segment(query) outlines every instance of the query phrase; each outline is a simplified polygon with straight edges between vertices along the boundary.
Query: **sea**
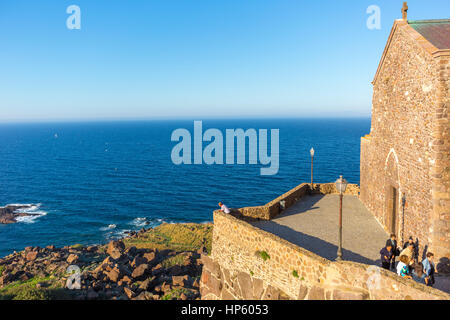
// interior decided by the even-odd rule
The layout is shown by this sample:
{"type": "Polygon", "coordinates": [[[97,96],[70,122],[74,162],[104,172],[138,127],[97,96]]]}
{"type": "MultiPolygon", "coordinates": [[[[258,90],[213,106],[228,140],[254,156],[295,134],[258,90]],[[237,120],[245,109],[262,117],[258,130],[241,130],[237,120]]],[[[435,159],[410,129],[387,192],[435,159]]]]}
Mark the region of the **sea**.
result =
{"type": "MultiPolygon", "coordinates": [[[[311,181],[311,162],[310,149],[314,147],[314,183],[334,182],[341,174],[351,183],[359,183],[360,138],[370,132],[370,118],[342,119],[202,119],[203,132],[213,127],[223,133],[225,146],[226,129],[267,129],[269,138],[271,129],[279,129],[279,170],[276,175],[268,176],[261,175],[262,164],[249,164],[247,155],[245,165],[174,164],[171,157],[172,150],[178,142],[171,141],[172,132],[177,129],[187,129],[194,139],[194,120],[174,120],[25,123],[0,123],[0,206],[11,204],[34,204],[28,211],[36,215],[19,218],[17,223],[0,226],[0,258],[28,246],[98,244],[122,237],[130,231],[157,226],[162,223],[194,222],[199,223],[211,222],[219,201],[233,208],[263,205],[301,183],[311,181]]],[[[204,141],[203,148],[210,143],[204,141]]],[[[270,142],[267,149],[270,155],[270,142]]]]}

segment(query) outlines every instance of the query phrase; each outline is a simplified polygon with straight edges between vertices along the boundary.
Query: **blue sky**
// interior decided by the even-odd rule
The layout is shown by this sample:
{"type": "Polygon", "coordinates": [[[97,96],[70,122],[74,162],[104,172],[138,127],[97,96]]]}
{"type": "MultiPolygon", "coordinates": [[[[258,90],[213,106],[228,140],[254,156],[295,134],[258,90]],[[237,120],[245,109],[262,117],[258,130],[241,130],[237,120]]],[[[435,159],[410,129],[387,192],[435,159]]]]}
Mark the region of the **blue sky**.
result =
{"type": "MultiPolygon", "coordinates": [[[[109,0],[36,0],[28,1],[0,1],[0,121],[78,120],[83,119],[117,119],[231,117],[292,117],[369,116],[371,107],[372,81],[394,19],[400,18],[402,1],[386,0],[303,1],[299,0],[109,0]],[[81,8],[81,30],[69,30],[66,26],[66,8],[73,3],[81,8]],[[368,5],[378,5],[381,9],[381,30],[369,30],[366,26],[368,5]]],[[[409,0],[409,19],[427,19],[450,18],[450,2],[446,0],[409,0]]]]}

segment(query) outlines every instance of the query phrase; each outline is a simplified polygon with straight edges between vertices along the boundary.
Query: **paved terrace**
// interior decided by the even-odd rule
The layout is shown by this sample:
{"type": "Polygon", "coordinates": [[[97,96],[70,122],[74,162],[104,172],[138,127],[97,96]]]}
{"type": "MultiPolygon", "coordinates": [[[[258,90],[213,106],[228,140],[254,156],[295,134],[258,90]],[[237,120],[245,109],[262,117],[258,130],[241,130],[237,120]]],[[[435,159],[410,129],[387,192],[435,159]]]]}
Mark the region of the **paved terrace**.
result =
{"type": "MultiPolygon", "coordinates": [[[[292,243],[302,247],[323,257],[330,260],[335,260],[338,246],[338,235],[339,195],[331,194],[327,195],[319,195],[305,196],[292,206],[270,221],[257,221],[250,224],[272,233],[292,243]]],[[[368,264],[380,264],[379,250],[384,246],[389,236],[373,216],[360,201],[357,196],[345,195],[343,201],[343,259],[368,264]]]]}

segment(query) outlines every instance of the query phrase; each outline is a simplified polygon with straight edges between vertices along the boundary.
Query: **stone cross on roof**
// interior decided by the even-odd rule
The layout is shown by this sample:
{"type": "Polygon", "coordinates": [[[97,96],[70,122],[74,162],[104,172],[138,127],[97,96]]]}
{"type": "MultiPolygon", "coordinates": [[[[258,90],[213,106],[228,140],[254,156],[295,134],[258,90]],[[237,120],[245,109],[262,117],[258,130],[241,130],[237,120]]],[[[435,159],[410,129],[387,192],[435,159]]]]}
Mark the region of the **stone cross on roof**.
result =
{"type": "Polygon", "coordinates": [[[408,7],[407,2],[405,2],[403,3],[402,12],[402,19],[406,21],[407,19],[407,15],[408,7]]]}

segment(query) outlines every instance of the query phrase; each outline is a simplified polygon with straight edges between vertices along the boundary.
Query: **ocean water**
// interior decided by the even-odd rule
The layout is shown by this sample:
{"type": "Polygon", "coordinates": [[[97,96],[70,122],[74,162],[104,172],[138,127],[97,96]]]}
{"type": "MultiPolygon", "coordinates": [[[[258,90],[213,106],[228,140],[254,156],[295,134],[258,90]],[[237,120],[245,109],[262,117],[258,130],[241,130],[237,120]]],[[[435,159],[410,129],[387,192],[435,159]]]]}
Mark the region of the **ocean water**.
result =
{"type": "Polygon", "coordinates": [[[153,121],[19,124],[0,124],[0,206],[13,203],[36,204],[32,211],[39,215],[33,217],[21,218],[18,223],[0,226],[0,256],[31,246],[105,243],[110,239],[123,236],[126,231],[157,225],[163,222],[203,222],[212,221],[212,213],[220,200],[230,207],[254,206],[263,204],[301,183],[310,181],[310,148],[315,147],[314,182],[333,182],[342,174],[350,183],[359,183],[360,137],[368,133],[370,129],[370,119],[301,119],[241,120],[203,120],[203,129],[220,128],[225,138],[225,129],[280,129],[280,165],[278,174],[274,176],[260,176],[260,165],[174,165],[171,160],[171,150],[176,143],[170,141],[172,131],[178,128],[185,128],[193,133],[193,121],[153,121]]]}

